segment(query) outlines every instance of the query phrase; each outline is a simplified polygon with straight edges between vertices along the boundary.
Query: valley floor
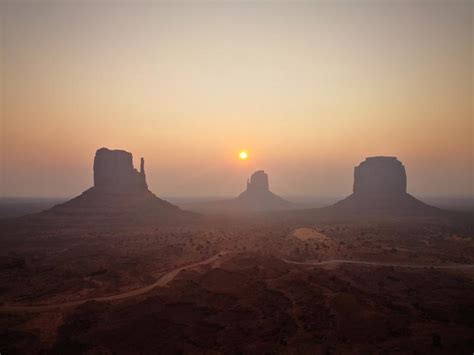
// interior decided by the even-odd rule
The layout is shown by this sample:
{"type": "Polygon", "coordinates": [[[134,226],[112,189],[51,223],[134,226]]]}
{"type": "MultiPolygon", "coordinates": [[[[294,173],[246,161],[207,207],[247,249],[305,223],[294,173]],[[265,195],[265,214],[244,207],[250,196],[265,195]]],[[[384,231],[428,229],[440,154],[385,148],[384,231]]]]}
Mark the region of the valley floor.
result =
{"type": "Polygon", "coordinates": [[[474,238],[471,224],[463,220],[435,220],[424,218],[403,218],[375,221],[316,221],[312,223],[261,218],[231,219],[207,219],[195,225],[99,228],[28,224],[3,226],[0,253],[0,352],[5,353],[232,353],[431,353],[472,353],[474,346],[474,238]]]}

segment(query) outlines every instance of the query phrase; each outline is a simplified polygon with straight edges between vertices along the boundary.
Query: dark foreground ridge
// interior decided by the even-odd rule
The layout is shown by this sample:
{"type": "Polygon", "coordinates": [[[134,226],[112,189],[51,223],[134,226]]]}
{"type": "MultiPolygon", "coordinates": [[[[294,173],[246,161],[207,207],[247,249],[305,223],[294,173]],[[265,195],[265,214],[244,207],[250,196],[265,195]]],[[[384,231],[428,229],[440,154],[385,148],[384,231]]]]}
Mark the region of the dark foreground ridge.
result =
{"type": "Polygon", "coordinates": [[[141,157],[140,172],[133,167],[133,158],[131,153],[121,150],[110,150],[106,148],[102,148],[96,151],[94,162],[94,186],[84,192],[76,198],[54,207],[42,214],[67,217],[80,218],[85,217],[89,219],[115,219],[119,222],[171,221],[177,218],[196,216],[189,212],[184,211],[172,204],[159,198],[148,189],[144,167],[144,159],[141,157]]]}
{"type": "Polygon", "coordinates": [[[271,211],[284,210],[294,208],[293,204],[270,191],[269,187],[268,176],[262,169],[253,173],[251,177],[247,181],[247,187],[245,191],[241,193],[238,197],[231,199],[198,204],[194,204],[188,208],[198,211],[216,213],[247,213],[271,211]]]}

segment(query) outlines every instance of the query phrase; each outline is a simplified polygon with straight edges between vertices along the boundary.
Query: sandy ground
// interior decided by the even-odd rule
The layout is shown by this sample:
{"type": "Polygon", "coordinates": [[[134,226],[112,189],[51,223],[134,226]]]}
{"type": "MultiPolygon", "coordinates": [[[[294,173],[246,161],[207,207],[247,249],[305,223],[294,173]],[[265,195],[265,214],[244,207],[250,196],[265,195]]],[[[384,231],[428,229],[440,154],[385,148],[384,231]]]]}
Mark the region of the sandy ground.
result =
{"type": "Polygon", "coordinates": [[[471,226],[456,222],[424,219],[402,219],[378,221],[322,221],[311,223],[224,219],[192,225],[106,228],[42,226],[25,226],[3,229],[0,252],[0,345],[9,352],[34,353],[72,349],[77,339],[81,338],[80,351],[123,352],[107,339],[121,335],[132,343],[123,344],[123,350],[139,339],[125,335],[133,320],[139,322],[132,326],[162,344],[162,348],[143,348],[144,353],[162,349],[201,352],[205,349],[220,352],[236,348],[245,353],[278,352],[308,353],[331,351],[331,344],[337,344],[336,353],[358,349],[359,353],[381,351],[374,344],[384,344],[383,349],[395,349],[412,336],[414,348],[424,353],[449,349],[438,345],[438,337],[460,353],[471,346],[474,311],[474,240],[471,226]],[[156,309],[159,327],[154,327],[143,309],[156,309]],[[379,339],[354,324],[378,324],[372,331],[379,339]],[[241,329],[250,329],[261,336],[256,338],[241,329]],[[203,342],[208,337],[215,338],[216,344],[203,342]],[[167,331],[182,337],[166,336],[167,331]],[[148,334],[150,326],[158,332],[148,334]],[[76,325],[84,320],[88,326],[76,325]]]}

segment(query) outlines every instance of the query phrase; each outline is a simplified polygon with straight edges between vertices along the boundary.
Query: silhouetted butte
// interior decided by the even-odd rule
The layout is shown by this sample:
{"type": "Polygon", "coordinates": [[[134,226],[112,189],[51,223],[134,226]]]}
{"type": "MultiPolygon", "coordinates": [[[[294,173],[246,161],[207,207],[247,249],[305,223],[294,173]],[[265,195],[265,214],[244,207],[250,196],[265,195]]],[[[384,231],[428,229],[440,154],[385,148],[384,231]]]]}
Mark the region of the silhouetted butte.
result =
{"type": "Polygon", "coordinates": [[[144,168],[144,159],[141,157],[140,173],[133,166],[133,158],[131,153],[121,150],[110,150],[106,148],[102,148],[96,151],[94,162],[94,187],[103,192],[119,194],[130,193],[135,193],[148,190],[144,168]]]}
{"type": "Polygon", "coordinates": [[[294,207],[292,203],[271,192],[269,188],[268,176],[262,169],[253,173],[251,177],[247,181],[247,187],[245,191],[241,193],[238,197],[231,199],[191,205],[189,209],[214,213],[245,213],[270,211],[290,209],[294,207]]]}
{"type": "Polygon", "coordinates": [[[141,157],[140,172],[133,167],[133,159],[132,154],[123,150],[110,150],[106,148],[102,148],[96,151],[93,168],[94,174],[94,186],[84,192],[79,196],[69,201],[54,207],[48,212],[57,215],[73,217],[86,217],[93,219],[114,218],[121,222],[134,221],[161,221],[172,220],[177,217],[188,217],[194,214],[182,210],[168,202],[157,197],[148,188],[145,174],[144,159],[141,157]]]}
{"type": "Polygon", "coordinates": [[[439,211],[437,208],[430,206],[415,198],[406,192],[407,188],[407,178],[404,165],[395,157],[385,156],[377,156],[375,157],[369,157],[358,166],[354,168],[354,175],[353,194],[335,204],[329,208],[336,211],[358,214],[427,214],[439,211]]]}

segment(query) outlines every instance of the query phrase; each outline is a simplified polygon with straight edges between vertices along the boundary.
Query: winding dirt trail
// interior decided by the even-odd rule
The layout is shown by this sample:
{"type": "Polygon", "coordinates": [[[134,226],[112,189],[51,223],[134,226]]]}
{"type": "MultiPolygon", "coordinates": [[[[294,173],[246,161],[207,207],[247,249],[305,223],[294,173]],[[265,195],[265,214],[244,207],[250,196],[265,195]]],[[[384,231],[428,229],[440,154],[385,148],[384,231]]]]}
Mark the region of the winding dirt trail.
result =
{"type": "Polygon", "coordinates": [[[166,285],[176,277],[180,271],[212,263],[222,256],[229,253],[227,252],[221,252],[216,254],[205,260],[177,268],[166,273],[162,276],[154,283],[140,288],[113,295],[100,297],[96,297],[80,300],[62,303],[50,304],[26,305],[13,305],[5,304],[0,307],[0,312],[36,312],[47,311],[47,310],[67,308],[77,306],[89,301],[111,301],[124,299],[144,294],[157,287],[162,287],[166,285]]]}
{"type": "Polygon", "coordinates": [[[290,264],[303,265],[314,266],[336,264],[354,264],[370,266],[386,266],[390,267],[411,268],[422,268],[445,269],[469,269],[474,268],[474,264],[459,264],[437,265],[426,264],[424,265],[400,264],[394,263],[374,262],[343,259],[337,259],[327,260],[316,262],[303,262],[293,261],[285,259],[280,259],[284,262],[290,264]]]}
{"type": "MultiPolygon", "coordinates": [[[[166,285],[174,279],[178,275],[180,271],[212,263],[222,256],[231,252],[220,252],[205,260],[177,268],[166,273],[162,276],[154,283],[140,288],[109,296],[95,297],[81,300],[62,303],[50,304],[28,305],[17,305],[5,304],[0,307],[0,312],[38,312],[72,307],[77,306],[89,301],[111,301],[124,299],[144,294],[157,287],[162,287],[166,285]]],[[[439,265],[417,265],[377,262],[352,260],[338,259],[328,260],[316,262],[301,262],[284,259],[279,259],[284,262],[290,264],[313,266],[318,266],[334,264],[354,264],[370,266],[384,266],[406,268],[423,268],[446,269],[469,269],[474,268],[474,264],[461,264],[439,265]]]]}

